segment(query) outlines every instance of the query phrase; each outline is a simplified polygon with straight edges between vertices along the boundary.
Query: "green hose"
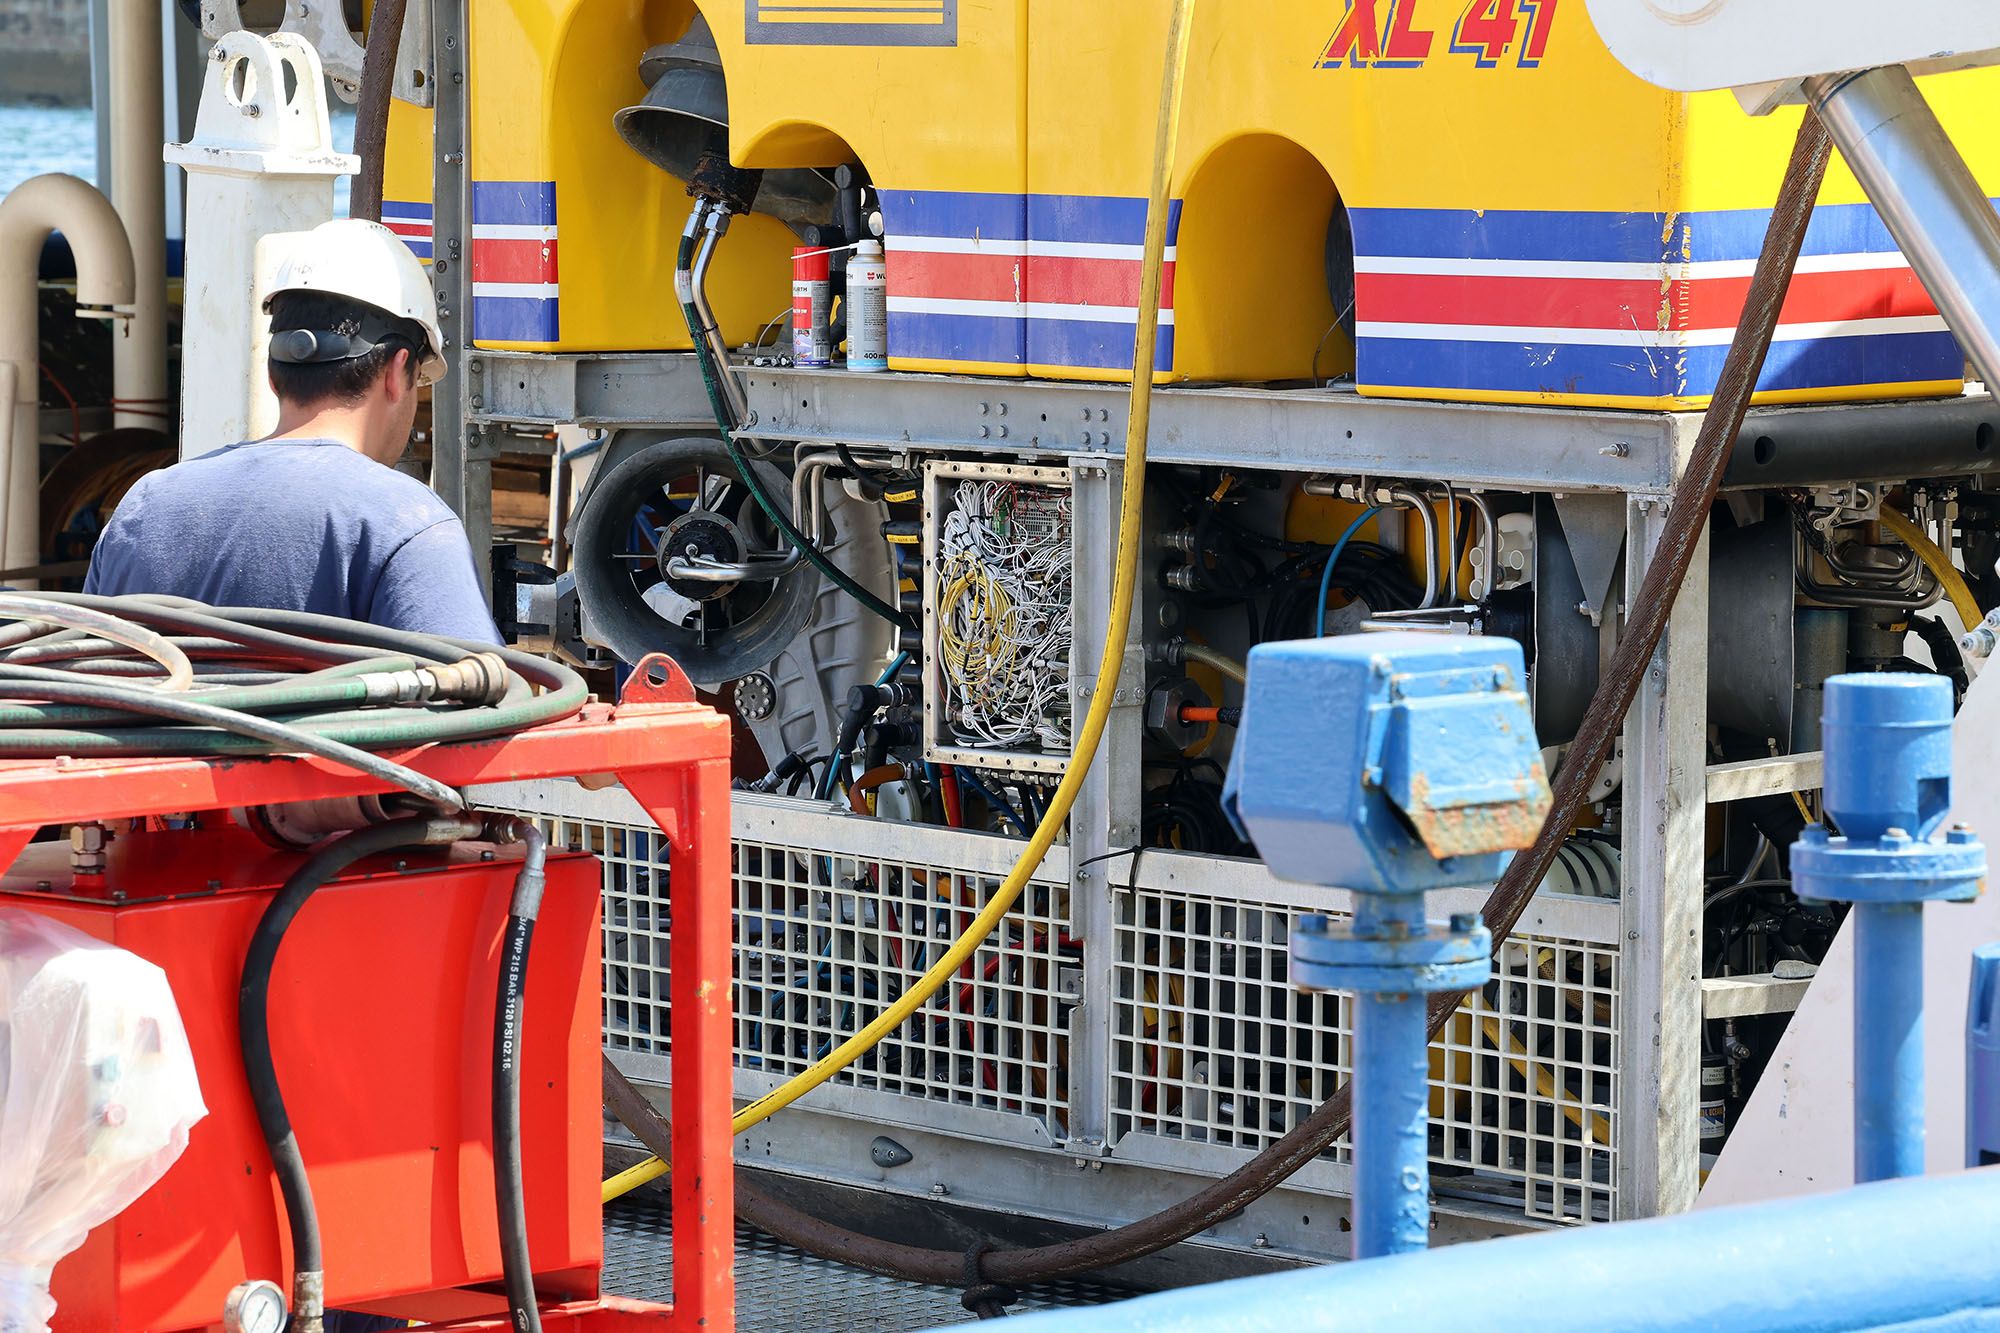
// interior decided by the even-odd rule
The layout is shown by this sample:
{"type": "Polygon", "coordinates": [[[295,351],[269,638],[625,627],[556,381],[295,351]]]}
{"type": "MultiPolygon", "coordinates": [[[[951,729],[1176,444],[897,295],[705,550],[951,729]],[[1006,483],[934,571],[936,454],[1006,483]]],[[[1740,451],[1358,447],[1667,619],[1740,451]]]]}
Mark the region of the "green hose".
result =
{"type": "MultiPolygon", "coordinates": [[[[110,678],[81,668],[115,663],[129,668],[138,654],[111,641],[49,635],[30,621],[0,627],[0,757],[210,757],[294,751],[316,753],[387,778],[382,759],[363,765],[353,753],[502,736],[574,715],[589,698],[583,679],[567,667],[529,654],[305,613],[243,608],[218,609],[180,599],[37,593],[38,598],[90,608],[164,634],[179,646],[198,638],[211,646],[199,654],[195,690],[168,695],[143,679],[110,678]],[[370,706],[365,674],[444,666],[481,653],[494,653],[509,671],[498,703],[478,705],[370,706]],[[216,645],[237,645],[237,662],[290,664],[296,674],[268,684],[236,685],[215,664],[216,645]],[[46,660],[57,641],[74,668],[18,664],[13,654],[35,654],[46,660]]],[[[399,786],[421,777],[394,765],[399,786]]]]}
{"type": "MultiPolygon", "coordinates": [[[[915,619],[886,603],[837,567],[795,527],[791,517],[766,492],[739,448],[717,378],[724,371],[714,367],[701,318],[690,297],[684,297],[680,303],[720,437],[735,469],[757,504],[793,547],[831,581],[874,614],[899,629],[915,633],[918,627],[915,619]]],[[[692,226],[682,235],[675,273],[683,291],[691,292],[691,275],[695,241],[692,226]]]]}

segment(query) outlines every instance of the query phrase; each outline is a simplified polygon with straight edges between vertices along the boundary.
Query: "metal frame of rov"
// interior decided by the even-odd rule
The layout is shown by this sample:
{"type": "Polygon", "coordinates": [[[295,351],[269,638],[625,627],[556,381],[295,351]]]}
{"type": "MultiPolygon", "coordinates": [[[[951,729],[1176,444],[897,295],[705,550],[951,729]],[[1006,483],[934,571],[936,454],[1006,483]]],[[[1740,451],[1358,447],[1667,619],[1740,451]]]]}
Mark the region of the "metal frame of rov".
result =
{"type": "MultiPolygon", "coordinates": [[[[1022,967],[1011,1006],[991,1007],[942,1053],[973,1062],[973,1094],[884,1061],[847,1075],[738,1141],[745,1161],[817,1179],[1091,1225],[1127,1219],[1186,1194],[1191,1178],[1227,1172],[1325,1093],[1348,1066],[1338,1009],[1279,1011],[1284,921],[1293,910],[1342,910],[1341,894],[1277,884],[1256,863],[1172,850],[1119,859],[1141,839],[1148,660],[1143,616],[1116,684],[1111,725],[1069,831],[1040,874],[1045,931],[1016,940],[1105,941],[1111,966],[1067,967],[1055,952],[1022,967]],[[1178,1012],[1177,1115],[1136,1087],[1167,1067],[1140,1048],[1178,1012]],[[1226,993],[1244,1023],[1209,1026],[1195,1012],[1226,993]],[[1324,1050],[1283,1046],[1314,1027],[1334,1032],[1324,1050]],[[1012,1095],[977,1095],[987,1059],[1012,1095]],[[911,1163],[885,1168],[875,1150],[886,1135],[911,1163]]],[[[1542,894],[1524,922],[1512,973],[1433,1060],[1438,1234],[1458,1238],[1554,1222],[1651,1215],[1688,1208],[1700,1186],[1705,1046],[1723,1040],[1721,1025],[1784,1012],[1804,988],[1799,978],[1704,979],[1711,806],[1814,789],[1818,763],[1779,728],[1773,755],[1720,764],[1711,744],[1711,643],[1728,642],[1718,679],[1740,659],[1781,656],[1789,688],[1792,626],[1740,605],[1737,552],[1723,550],[1731,571],[1711,595],[1708,558],[1697,558],[1625,729],[1615,814],[1623,848],[1616,895],[1542,894]]],[[[1161,389],[1156,394],[1155,465],[1233,469],[1247,475],[1448,483],[1525,509],[1551,535],[1567,529],[1583,603],[1543,678],[1588,677],[1617,638],[1624,599],[1636,595],[1699,418],[1685,415],[1369,400],[1341,390],[1161,389]]],[[[741,378],[759,437],[902,460],[983,460],[1067,469],[1074,495],[1074,662],[1096,661],[1111,584],[1125,397],[1115,386],[745,367],[741,378]]],[[[1756,410],[1747,422],[1725,500],[1744,519],[1784,496],[1855,524],[1871,503],[1864,482],[1977,487],[2000,416],[1984,396],[1934,401],[1756,410]]],[[[1010,865],[1017,842],[960,830],[860,818],[809,800],[740,795],[734,809],[740,910],[777,878],[810,893],[834,932],[812,946],[861,963],[881,956],[890,934],[842,866],[995,877],[1010,865]]],[[[568,423],[607,431],[709,428],[698,376],[686,356],[470,353],[470,430],[489,439],[568,423]]],[[[1306,1258],[1335,1253],[1349,1170],[1336,1152],[1202,1239],[1223,1246],[1306,1258]]],[[[630,817],[611,796],[520,789],[515,802],[611,857],[606,892],[636,901],[654,891],[644,850],[623,839],[630,817]]],[[[738,1096],[765,1093],[791,1069],[772,1044],[770,1012],[738,995],[738,1096]]],[[[661,1082],[665,1036],[638,1032],[608,1028],[607,1046],[635,1080],[661,1082]]],[[[1789,606],[1795,562],[1813,558],[1787,541],[1758,568],[1789,606]]],[[[626,962],[641,962],[651,925],[627,915],[626,962]]],[[[841,1014],[800,1018],[814,1043],[841,1014]]],[[[625,974],[612,979],[613,1006],[643,986],[625,974]]],[[[779,949],[763,968],[816,966],[779,949]]],[[[1073,677],[1077,699],[1099,683],[1073,677]]]]}

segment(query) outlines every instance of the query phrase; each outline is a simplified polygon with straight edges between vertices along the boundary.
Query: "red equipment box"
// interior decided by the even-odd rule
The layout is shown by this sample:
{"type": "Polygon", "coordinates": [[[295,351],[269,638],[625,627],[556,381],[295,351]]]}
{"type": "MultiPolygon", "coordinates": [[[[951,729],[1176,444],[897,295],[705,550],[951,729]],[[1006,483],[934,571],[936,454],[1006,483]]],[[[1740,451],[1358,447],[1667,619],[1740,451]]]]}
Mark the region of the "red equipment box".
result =
{"type": "MultiPolygon", "coordinates": [[[[472,844],[368,859],[317,892],[289,931],[274,974],[269,1017],[276,1062],[307,1166],[326,1245],[326,1304],[434,1321],[505,1315],[491,1167],[490,1057],[500,935],[520,851],[472,844]]],[[[162,1333],[217,1324],[227,1291],[249,1276],[290,1286],[289,1247],[279,1196],[242,1070],[236,1028],[238,978],[252,926],[302,854],[275,850],[211,814],[197,830],[128,828],[142,817],[379,792],[384,784],[315,759],[0,762],[0,901],[45,914],[129,949],[167,971],[193,1048],[209,1115],[194,1127],[187,1152],[156,1186],[55,1269],[56,1333],[162,1333]],[[118,831],[104,875],[72,877],[67,843],[28,843],[37,827],[99,819],[118,831]]],[[[733,1327],[730,1095],[729,730],[669,664],[644,664],[620,704],[506,739],[426,748],[392,757],[454,786],[615,772],[668,836],[675,894],[672,946],[674,1306],[595,1300],[601,1255],[599,867],[594,858],[553,848],[526,988],[521,1117],[530,1247],[543,1303],[561,1303],[557,1325],[579,1331],[733,1327]]]]}

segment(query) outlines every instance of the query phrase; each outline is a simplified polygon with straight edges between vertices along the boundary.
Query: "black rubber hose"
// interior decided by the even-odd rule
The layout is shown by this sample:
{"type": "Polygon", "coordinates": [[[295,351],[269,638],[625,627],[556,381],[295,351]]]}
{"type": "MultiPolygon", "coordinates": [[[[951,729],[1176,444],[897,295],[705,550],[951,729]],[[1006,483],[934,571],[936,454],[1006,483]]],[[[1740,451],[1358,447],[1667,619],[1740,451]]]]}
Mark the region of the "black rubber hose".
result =
{"type": "MultiPolygon", "coordinates": [[[[81,679],[64,683],[39,681],[22,685],[22,691],[43,700],[91,705],[208,727],[261,742],[270,750],[311,754],[404,789],[448,807],[463,808],[465,799],[454,788],[407,767],[341,742],[284,723],[144,687],[81,679]]],[[[136,748],[109,744],[94,748],[49,741],[45,730],[0,730],[0,754],[39,753],[60,749],[76,754],[139,753],[157,756],[164,748],[143,742],[136,748]]]]}
{"type": "Polygon", "coordinates": [[[494,1028],[492,1110],[494,1142],[494,1176],[505,1284],[513,1333],[542,1333],[528,1242],[520,1116],[520,1067],[525,986],[532,937],[543,894],[547,848],[543,835],[530,821],[514,819],[495,827],[496,834],[522,843],[526,853],[516,880],[503,939],[494,1028]]]}
{"type": "MultiPolygon", "coordinates": [[[[1555,778],[1553,807],[1533,847],[1514,858],[1482,909],[1497,951],[1510,934],[1566,839],[1644,678],[1696,549],[1768,351],[1831,150],[1819,120],[1808,110],[1799,131],[1733,340],[1687,464],[1668,501],[1667,520],[1631,608],[1631,620],[1555,778]]],[[[989,1283],[1028,1284],[1102,1270],[1145,1257],[1201,1233],[1246,1208],[1327,1150],[1350,1126],[1352,1089],[1345,1083],[1301,1122],[1234,1172],[1150,1217],[1071,1241],[1031,1248],[995,1250],[982,1258],[981,1273],[989,1283]]],[[[964,1282],[964,1254],[880,1241],[809,1215],[739,1186],[737,1215],[760,1229],[815,1255],[905,1280],[955,1288],[964,1282]]],[[[1462,1002],[1463,992],[1431,997],[1428,1029],[1434,1038],[1462,1002]]],[[[625,1081],[606,1060],[606,1088],[625,1081]]],[[[628,1120],[627,1125],[646,1142],[648,1134],[628,1120]]]]}
{"type": "Polygon", "coordinates": [[[1957,637],[1940,618],[1914,615],[1909,624],[1931,653],[1935,672],[1952,680],[1956,699],[1961,703],[1969,687],[1969,676],[1957,637]]]}
{"type": "Polygon", "coordinates": [[[355,117],[353,150],[360,159],[360,171],[352,181],[349,216],[380,222],[386,163],[386,145],[390,107],[407,0],[377,0],[369,19],[355,117]]]}
{"type": "Polygon", "coordinates": [[[393,821],[349,833],[311,854],[286,881],[268,905],[253,932],[243,964],[239,987],[238,1037],[251,1099],[279,1183],[292,1246],[294,1268],[291,1333],[320,1333],[322,1324],[324,1259],[316,1213],[303,1157],[289,1118],[274,1063],[268,1012],[269,991],[275,961],[288,930],[309,899],[324,883],[366,856],[403,848],[442,844],[477,836],[480,824],[463,820],[421,817],[393,821]]]}

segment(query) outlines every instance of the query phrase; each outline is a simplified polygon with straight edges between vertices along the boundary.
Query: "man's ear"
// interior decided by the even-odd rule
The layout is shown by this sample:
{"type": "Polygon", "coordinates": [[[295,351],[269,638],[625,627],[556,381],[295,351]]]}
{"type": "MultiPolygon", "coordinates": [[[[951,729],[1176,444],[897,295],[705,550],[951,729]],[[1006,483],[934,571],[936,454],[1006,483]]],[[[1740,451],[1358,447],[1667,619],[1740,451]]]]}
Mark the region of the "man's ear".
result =
{"type": "Polygon", "coordinates": [[[406,348],[398,348],[388,366],[385,378],[389,399],[392,403],[400,402],[401,398],[416,391],[416,368],[412,352],[406,348]]]}

